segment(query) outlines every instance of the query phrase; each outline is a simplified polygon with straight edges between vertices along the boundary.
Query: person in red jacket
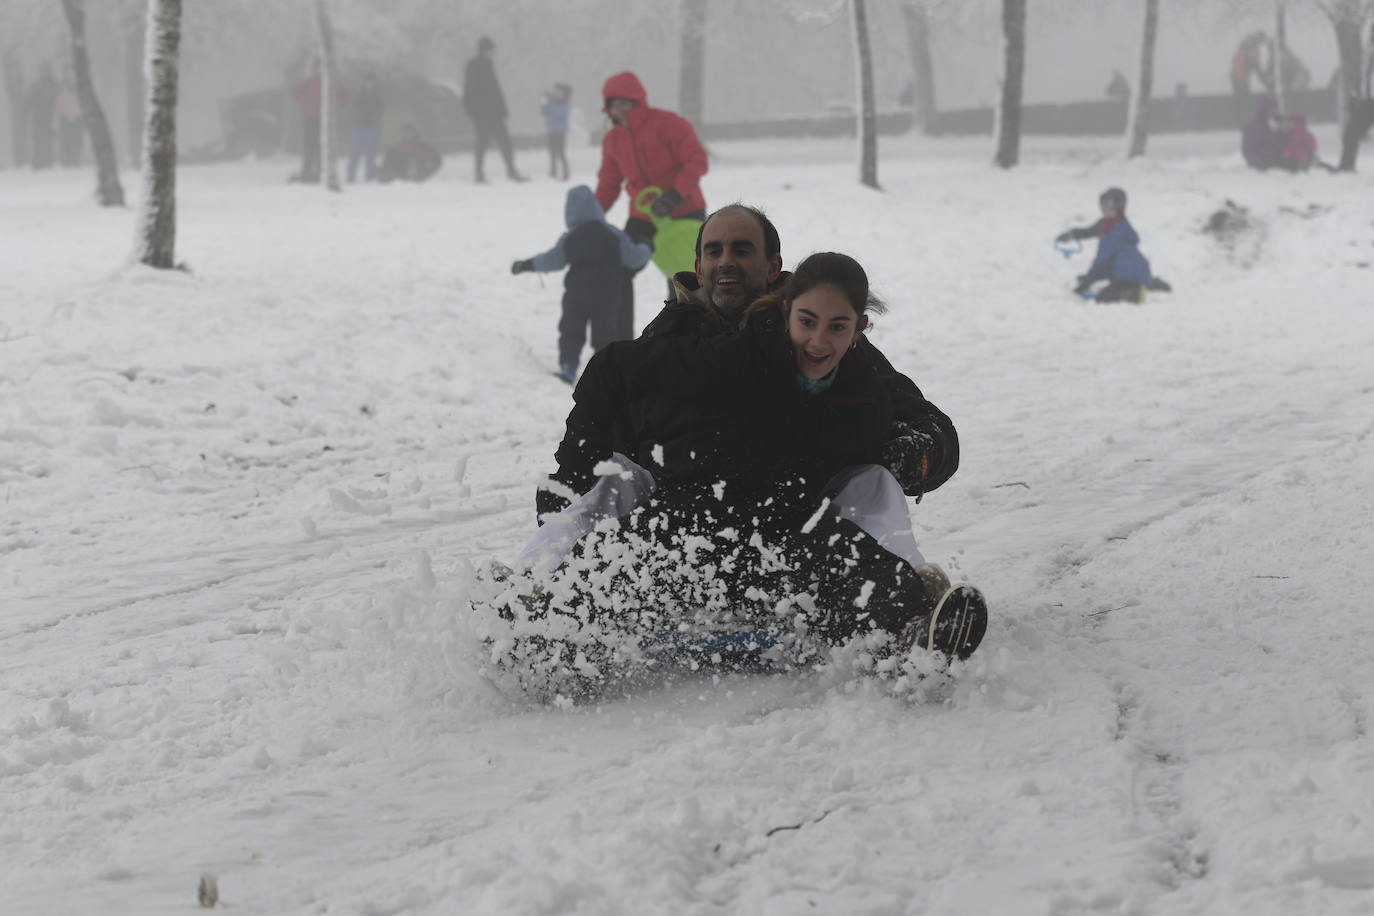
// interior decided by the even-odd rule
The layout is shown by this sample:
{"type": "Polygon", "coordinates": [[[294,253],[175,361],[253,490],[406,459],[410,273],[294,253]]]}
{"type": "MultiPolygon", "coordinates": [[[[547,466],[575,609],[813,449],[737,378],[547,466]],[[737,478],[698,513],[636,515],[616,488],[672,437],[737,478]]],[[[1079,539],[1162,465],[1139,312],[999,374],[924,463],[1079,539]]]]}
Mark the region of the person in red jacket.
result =
{"type": "MultiPolygon", "coordinates": [[[[630,199],[630,216],[623,230],[635,242],[651,241],[656,231],[653,221],[634,210],[634,200],[643,187],[658,186],[664,193],[650,205],[655,217],[704,221],[706,205],[698,183],[708,169],[707,156],[690,122],[675,113],[648,106],[646,90],[634,73],[627,71],[609,77],[603,85],[604,110],[613,123],[602,142],[603,152],[595,195],[604,212],[608,212],[620,194],[622,183],[630,199]]],[[[622,339],[634,338],[633,271],[624,272],[617,336],[622,339]]]]}

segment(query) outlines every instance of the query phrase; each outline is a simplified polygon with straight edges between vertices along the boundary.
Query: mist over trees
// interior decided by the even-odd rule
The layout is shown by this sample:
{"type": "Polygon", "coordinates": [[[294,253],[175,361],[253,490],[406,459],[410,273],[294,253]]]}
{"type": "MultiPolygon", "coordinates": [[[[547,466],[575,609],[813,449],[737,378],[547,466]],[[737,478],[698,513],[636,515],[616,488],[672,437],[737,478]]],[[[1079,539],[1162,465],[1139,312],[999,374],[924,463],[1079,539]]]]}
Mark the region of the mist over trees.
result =
{"type": "MultiPolygon", "coordinates": [[[[496,63],[511,110],[510,129],[518,137],[540,133],[539,98],[557,81],[573,86],[573,142],[591,143],[604,124],[599,93],[607,75],[633,69],[645,84],[651,104],[680,110],[700,126],[859,111],[852,0],[761,0],[749,4],[714,0],[468,0],[462,4],[444,0],[328,0],[339,61],[339,79],[346,85],[362,66],[402,70],[435,83],[455,87],[480,35],[497,41],[496,63]]],[[[1005,65],[1002,0],[865,0],[875,112],[905,111],[920,126],[933,111],[1002,106],[1005,65]]],[[[1203,0],[1160,6],[1152,83],[1169,91],[1184,85],[1188,94],[1226,93],[1231,54],[1246,32],[1276,30],[1276,5],[1283,8],[1286,43],[1311,72],[1314,87],[1337,80],[1346,96],[1359,87],[1373,2],[1365,0],[1203,0]]],[[[315,6],[298,0],[219,0],[185,7],[178,118],[179,148],[184,159],[207,153],[223,140],[225,101],[248,92],[284,91],[320,51],[315,6]]],[[[1025,104],[1101,99],[1113,69],[1131,74],[1133,95],[1141,91],[1144,0],[1064,0],[1051,4],[1028,4],[1022,98],[1025,104]]],[[[142,82],[144,0],[87,0],[83,4],[91,83],[107,118],[119,169],[133,168],[140,154],[146,89],[142,82]]],[[[31,124],[23,108],[40,66],[71,74],[73,55],[60,0],[0,0],[0,167],[27,166],[31,124]]]]}

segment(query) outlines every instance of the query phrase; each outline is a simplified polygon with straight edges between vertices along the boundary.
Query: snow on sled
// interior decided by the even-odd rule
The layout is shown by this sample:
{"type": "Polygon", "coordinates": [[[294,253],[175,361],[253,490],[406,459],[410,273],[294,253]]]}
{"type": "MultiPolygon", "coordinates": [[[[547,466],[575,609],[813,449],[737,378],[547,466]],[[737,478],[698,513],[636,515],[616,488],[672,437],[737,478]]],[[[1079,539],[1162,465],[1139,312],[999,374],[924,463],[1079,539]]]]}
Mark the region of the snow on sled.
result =
{"type": "Polygon", "coordinates": [[[785,633],[778,630],[740,630],[736,631],[674,631],[655,633],[641,640],[641,648],[647,657],[657,663],[695,669],[704,668],[730,670],[753,670],[771,667],[776,663],[785,633]]]}

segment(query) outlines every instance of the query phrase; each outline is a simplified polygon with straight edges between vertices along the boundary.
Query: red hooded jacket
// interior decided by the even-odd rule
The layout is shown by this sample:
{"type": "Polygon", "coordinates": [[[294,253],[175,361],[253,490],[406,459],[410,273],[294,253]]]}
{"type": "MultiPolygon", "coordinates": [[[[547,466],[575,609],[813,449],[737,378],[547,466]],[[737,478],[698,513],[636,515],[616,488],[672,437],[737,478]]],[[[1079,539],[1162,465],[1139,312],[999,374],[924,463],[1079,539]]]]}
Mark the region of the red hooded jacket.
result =
{"type": "Polygon", "coordinates": [[[707,156],[690,122],[675,113],[649,107],[645,90],[634,73],[626,71],[607,78],[603,88],[603,99],[616,98],[633,99],[637,104],[625,115],[626,125],[613,125],[603,139],[603,153],[595,196],[604,211],[608,211],[617,199],[623,181],[631,201],[631,215],[646,220],[649,216],[633,209],[633,200],[645,186],[659,186],[665,193],[674,188],[684,200],[670,215],[673,219],[706,207],[699,185],[700,178],[708,171],[707,156]]]}

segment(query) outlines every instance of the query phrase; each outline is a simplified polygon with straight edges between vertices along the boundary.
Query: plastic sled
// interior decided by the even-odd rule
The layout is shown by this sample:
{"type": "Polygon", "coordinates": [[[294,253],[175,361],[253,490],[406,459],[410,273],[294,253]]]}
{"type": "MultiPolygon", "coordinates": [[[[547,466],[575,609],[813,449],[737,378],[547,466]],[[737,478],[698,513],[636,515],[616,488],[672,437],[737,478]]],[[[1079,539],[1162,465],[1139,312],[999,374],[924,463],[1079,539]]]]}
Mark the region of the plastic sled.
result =
{"type": "Polygon", "coordinates": [[[702,223],[696,220],[677,220],[654,216],[650,210],[651,204],[664,193],[658,186],[647,186],[638,193],[634,201],[634,208],[642,217],[651,221],[657,229],[652,242],[655,247],[651,259],[670,281],[677,271],[693,271],[695,267],[695,255],[696,239],[702,223]]]}

